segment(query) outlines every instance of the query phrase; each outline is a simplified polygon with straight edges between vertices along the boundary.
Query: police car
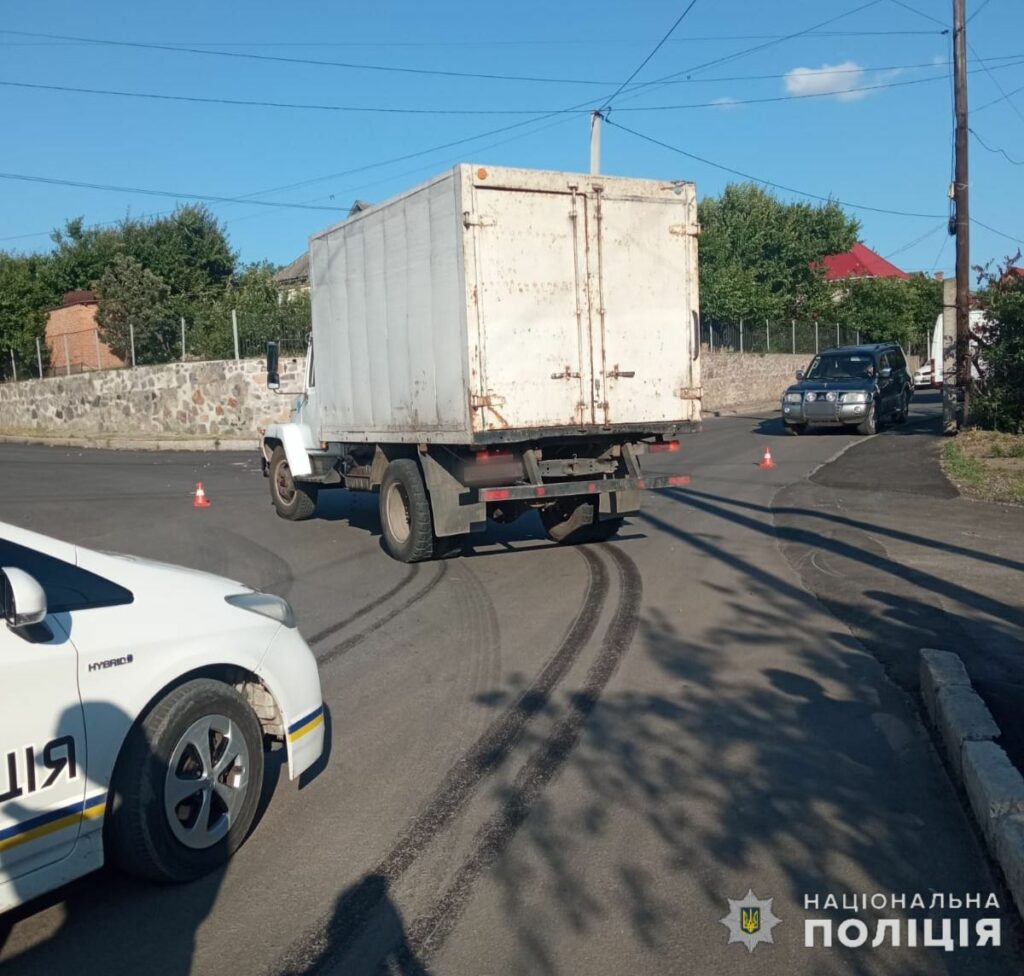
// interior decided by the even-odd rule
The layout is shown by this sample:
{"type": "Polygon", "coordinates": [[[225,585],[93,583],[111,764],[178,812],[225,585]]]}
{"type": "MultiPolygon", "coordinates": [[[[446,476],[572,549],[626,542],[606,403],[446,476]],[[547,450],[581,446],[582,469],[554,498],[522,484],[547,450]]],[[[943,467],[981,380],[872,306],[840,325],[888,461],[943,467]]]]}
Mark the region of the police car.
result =
{"type": "Polygon", "coordinates": [[[136,558],[96,552],[0,523],[0,820],[0,911],[6,910],[111,861],[134,874],[166,881],[192,880],[223,863],[239,847],[253,823],[263,783],[265,741],[283,739],[291,779],[308,769],[322,755],[325,716],[315,658],[297,630],[288,602],[217,576],[136,558]]]}

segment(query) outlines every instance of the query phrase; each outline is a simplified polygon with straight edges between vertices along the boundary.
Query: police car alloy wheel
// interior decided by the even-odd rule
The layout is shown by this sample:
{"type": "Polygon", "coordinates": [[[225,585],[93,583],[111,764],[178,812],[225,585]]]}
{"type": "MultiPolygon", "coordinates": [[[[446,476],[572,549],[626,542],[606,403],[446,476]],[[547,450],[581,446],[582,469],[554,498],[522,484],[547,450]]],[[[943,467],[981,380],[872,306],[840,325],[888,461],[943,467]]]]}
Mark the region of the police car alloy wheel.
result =
{"type": "Polygon", "coordinates": [[[257,811],[263,779],[262,730],[250,706],[235,689],[219,681],[203,678],[186,682],[170,692],[135,726],[115,771],[112,812],[106,825],[109,852],[120,867],[134,874],[166,881],[190,881],[224,863],[245,839],[257,811]]]}

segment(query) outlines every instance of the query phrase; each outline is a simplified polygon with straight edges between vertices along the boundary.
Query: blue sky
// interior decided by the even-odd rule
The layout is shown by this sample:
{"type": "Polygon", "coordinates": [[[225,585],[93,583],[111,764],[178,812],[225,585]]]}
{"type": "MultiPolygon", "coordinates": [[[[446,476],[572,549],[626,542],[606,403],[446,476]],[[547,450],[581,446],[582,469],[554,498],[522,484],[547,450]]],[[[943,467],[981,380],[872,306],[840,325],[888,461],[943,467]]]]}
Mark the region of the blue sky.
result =
{"type": "MultiPolygon", "coordinates": [[[[539,116],[574,106],[597,107],[627,78],[684,9],[684,2],[613,3],[608,0],[482,4],[380,0],[340,3],[65,3],[5,4],[0,29],[382,67],[539,78],[530,81],[432,75],[109,45],[0,33],[0,82],[227,99],[377,108],[512,112],[529,114],[413,114],[331,111],[154,100],[0,85],[4,124],[0,172],[37,177],[231,198],[243,196],[322,209],[270,207],[244,202],[211,204],[244,260],[286,263],[303,250],[310,233],[335,222],[355,197],[379,201],[460,161],[573,170],[588,166],[588,118],[585,112],[539,116]],[[402,161],[386,161],[518,123],[519,127],[402,161]]],[[[690,13],[634,81],[634,85],[676,75],[672,84],[626,89],[614,102],[609,120],[697,156],[785,186],[853,203],[929,216],[912,217],[855,210],[865,242],[907,270],[953,271],[953,243],[945,234],[951,145],[950,37],[939,33],[952,16],[948,0],[897,0],[766,3],[761,0],[698,0],[690,13]],[[836,17],[815,33],[778,40],[836,17]]],[[[968,0],[973,64],[969,80],[973,130],[988,146],[1024,161],[1024,92],[1001,98],[1024,85],[1024,5],[1017,0],[968,0]]],[[[174,198],[0,179],[0,249],[47,249],[47,230],[78,214],[92,224],[173,209],[174,198]]],[[[701,195],[717,193],[736,176],[606,125],[601,168],[608,173],[695,180],[701,195]]],[[[971,217],[1024,241],[1024,168],[971,140],[971,217]]],[[[976,224],[972,227],[972,260],[979,264],[1014,252],[1020,245],[976,224]]]]}

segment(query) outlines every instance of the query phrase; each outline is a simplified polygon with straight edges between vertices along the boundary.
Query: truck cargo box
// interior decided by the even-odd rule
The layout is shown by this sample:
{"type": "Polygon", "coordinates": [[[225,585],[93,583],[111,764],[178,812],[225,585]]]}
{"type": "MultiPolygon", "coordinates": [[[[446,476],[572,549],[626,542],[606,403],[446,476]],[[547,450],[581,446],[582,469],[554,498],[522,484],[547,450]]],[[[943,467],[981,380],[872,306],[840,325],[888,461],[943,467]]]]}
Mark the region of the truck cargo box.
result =
{"type": "Polygon", "coordinates": [[[694,184],[461,164],[442,175],[310,238],[316,400],[322,441],[483,444],[612,430],[656,434],[700,422],[700,395],[696,195],[694,184]]]}

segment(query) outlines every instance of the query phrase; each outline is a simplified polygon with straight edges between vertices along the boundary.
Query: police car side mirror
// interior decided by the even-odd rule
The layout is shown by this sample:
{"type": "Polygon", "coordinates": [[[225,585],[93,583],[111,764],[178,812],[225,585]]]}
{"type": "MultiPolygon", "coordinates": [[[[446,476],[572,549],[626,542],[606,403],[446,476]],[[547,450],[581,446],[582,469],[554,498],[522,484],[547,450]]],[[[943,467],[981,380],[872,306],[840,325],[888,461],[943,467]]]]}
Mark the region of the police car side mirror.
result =
{"type": "Polygon", "coordinates": [[[0,588],[2,588],[2,607],[5,620],[11,629],[16,629],[35,625],[43,621],[47,614],[46,594],[42,587],[33,577],[23,570],[12,567],[1,567],[0,572],[0,588]]]}

